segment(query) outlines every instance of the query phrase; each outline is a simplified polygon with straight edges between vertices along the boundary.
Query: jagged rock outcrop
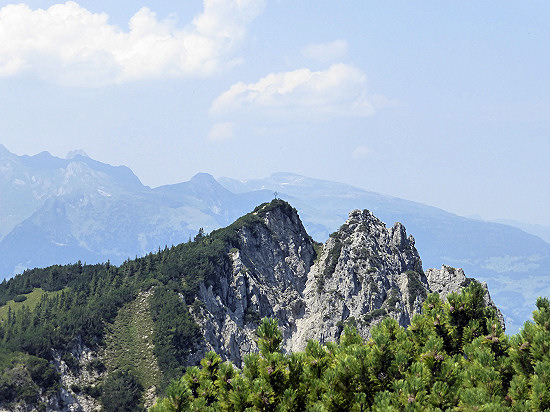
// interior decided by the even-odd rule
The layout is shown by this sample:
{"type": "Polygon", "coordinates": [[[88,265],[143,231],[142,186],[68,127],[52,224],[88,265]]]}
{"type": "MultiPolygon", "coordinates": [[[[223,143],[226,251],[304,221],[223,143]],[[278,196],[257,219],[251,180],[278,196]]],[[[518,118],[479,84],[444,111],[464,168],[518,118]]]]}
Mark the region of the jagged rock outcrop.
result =
{"type": "MultiPolygon", "coordinates": [[[[427,269],[425,273],[428,281],[431,292],[438,293],[443,300],[445,300],[447,295],[453,292],[456,292],[470,284],[472,282],[478,282],[475,279],[466,277],[462,268],[455,268],[445,265],[444,264],[440,270],[433,268],[427,269]]],[[[486,305],[494,308],[497,316],[503,328],[505,328],[504,316],[491,298],[486,282],[481,282],[481,284],[485,290],[484,300],[486,305]]]]}
{"type": "Polygon", "coordinates": [[[48,400],[48,406],[50,410],[67,411],[86,411],[99,410],[101,406],[99,400],[89,395],[90,388],[97,390],[101,383],[102,375],[105,375],[104,366],[97,353],[86,346],[77,338],[69,350],[63,355],[58,351],[54,351],[54,363],[61,376],[61,381],[62,387],[56,396],[51,396],[48,400]]]}
{"type": "Polygon", "coordinates": [[[413,314],[420,312],[422,303],[429,291],[427,280],[423,273],[421,260],[414,246],[414,240],[412,236],[407,237],[405,227],[398,222],[389,229],[368,210],[361,211],[357,210],[351,212],[348,220],[324,245],[322,253],[310,272],[304,294],[306,309],[305,316],[297,321],[297,332],[286,344],[287,350],[302,350],[309,339],[337,341],[347,322],[354,325],[362,336],[367,337],[372,326],[387,316],[393,317],[403,326],[407,326],[413,314]]]}
{"type": "MultiPolygon", "coordinates": [[[[253,213],[259,219],[251,224],[241,226],[238,230],[238,244],[228,252],[231,265],[220,270],[217,281],[213,286],[201,285],[197,298],[202,304],[198,306],[202,309],[192,312],[196,320],[202,327],[206,345],[205,350],[213,350],[240,366],[243,355],[256,350],[255,331],[259,320],[264,317],[277,317],[285,339],[289,339],[295,331],[296,319],[303,315],[305,308],[303,294],[309,270],[316,256],[312,240],[306,232],[295,209],[284,202],[279,202],[274,208],[270,203],[253,213]]],[[[193,357],[202,356],[202,351],[193,357]]],[[[190,359],[192,364],[197,359],[190,359]]]]}
{"type": "MultiPolygon", "coordinates": [[[[216,284],[208,286],[202,284],[197,298],[201,303],[193,314],[202,328],[206,344],[205,350],[213,350],[240,366],[243,355],[256,350],[255,328],[259,319],[267,316],[277,318],[283,333],[283,347],[286,352],[303,350],[308,340],[334,341],[339,338],[346,324],[354,325],[364,338],[368,338],[372,327],[387,316],[393,317],[404,327],[410,324],[413,314],[421,312],[422,304],[428,293],[439,292],[443,297],[452,292],[456,292],[473,280],[466,278],[462,270],[444,266],[442,270],[429,269],[425,275],[413,236],[407,236],[405,227],[400,222],[389,228],[368,210],[351,212],[348,219],[316,253],[311,239],[307,234],[295,210],[284,202],[266,205],[255,212],[258,221],[238,228],[239,244],[229,252],[231,264],[220,270],[216,284]]],[[[189,360],[196,364],[205,351],[199,351],[189,360]]],[[[487,304],[494,305],[487,292],[487,304]]]]}

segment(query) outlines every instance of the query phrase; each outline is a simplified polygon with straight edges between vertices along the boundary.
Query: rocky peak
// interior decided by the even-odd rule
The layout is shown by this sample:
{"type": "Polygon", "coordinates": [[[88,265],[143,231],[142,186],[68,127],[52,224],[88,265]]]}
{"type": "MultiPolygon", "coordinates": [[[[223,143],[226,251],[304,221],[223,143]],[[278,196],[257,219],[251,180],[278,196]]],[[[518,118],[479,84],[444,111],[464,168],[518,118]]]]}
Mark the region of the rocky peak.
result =
{"type": "Polygon", "coordinates": [[[243,355],[256,349],[255,330],[260,319],[264,317],[276,317],[286,339],[292,335],[296,318],[304,313],[304,304],[302,296],[309,270],[316,256],[312,241],[307,234],[295,209],[283,201],[275,200],[270,203],[259,206],[256,210],[240,219],[231,226],[236,232],[238,241],[228,252],[229,264],[220,271],[215,285],[202,285],[197,299],[201,301],[203,309],[192,312],[197,321],[203,328],[207,350],[213,349],[223,357],[240,365],[243,355]]]}
{"type": "MultiPolygon", "coordinates": [[[[445,265],[440,269],[431,268],[426,270],[426,275],[431,292],[438,293],[443,301],[451,293],[456,292],[467,286],[472,282],[478,282],[474,278],[467,278],[462,268],[455,268],[445,265]]],[[[485,293],[484,300],[486,305],[494,308],[497,316],[504,330],[505,328],[505,324],[503,315],[491,298],[486,282],[481,282],[482,287],[485,289],[485,293]]]]}
{"type": "Polygon", "coordinates": [[[317,254],[311,239],[306,232],[295,209],[285,202],[276,199],[262,205],[230,226],[236,233],[237,239],[228,253],[228,262],[221,270],[214,284],[201,286],[197,299],[203,303],[195,306],[193,314],[203,329],[208,350],[213,349],[223,357],[240,365],[243,355],[257,349],[254,332],[259,320],[264,317],[277,318],[283,333],[283,348],[287,351],[303,350],[308,340],[333,341],[338,340],[346,324],[354,326],[364,338],[370,337],[370,328],[388,316],[395,318],[401,326],[408,326],[414,314],[421,312],[423,301],[432,290],[443,295],[459,290],[470,282],[461,270],[444,266],[441,272],[431,268],[425,276],[413,236],[407,236],[405,227],[399,222],[389,228],[368,210],[354,210],[337,232],[333,233],[317,254]]]}
{"type": "Polygon", "coordinates": [[[261,264],[258,275],[268,280],[275,281],[277,284],[271,285],[285,290],[289,287],[296,289],[301,292],[305,286],[307,275],[315,257],[312,240],[306,232],[296,210],[287,203],[276,199],[257,208],[252,215],[258,218],[248,225],[244,225],[238,230],[240,255],[249,268],[261,264]]]}
{"type": "Polygon", "coordinates": [[[348,219],[344,225],[334,234],[330,237],[338,239],[349,245],[348,249],[356,251],[367,248],[371,252],[371,256],[391,261],[395,270],[403,272],[411,270],[422,272],[422,265],[420,257],[414,246],[415,242],[412,236],[407,237],[406,229],[401,223],[397,222],[389,230],[384,223],[367,210],[362,211],[354,210],[350,214],[348,219]]]}
{"type": "Polygon", "coordinates": [[[447,295],[468,285],[469,281],[465,275],[463,269],[459,268],[455,268],[445,265],[444,264],[440,270],[433,268],[427,269],[425,272],[432,292],[438,293],[442,299],[445,299],[447,295]]]}
{"type": "Polygon", "coordinates": [[[304,294],[306,309],[305,316],[297,321],[297,332],[287,344],[287,350],[302,350],[309,339],[330,340],[337,340],[347,323],[355,326],[363,336],[368,337],[370,328],[387,316],[395,317],[403,327],[408,325],[413,314],[421,311],[421,305],[429,290],[427,280],[422,270],[422,263],[414,245],[414,238],[407,236],[404,226],[398,222],[389,229],[369,211],[354,210],[350,214],[348,220],[327,240],[319,257],[309,273],[304,294]]]}

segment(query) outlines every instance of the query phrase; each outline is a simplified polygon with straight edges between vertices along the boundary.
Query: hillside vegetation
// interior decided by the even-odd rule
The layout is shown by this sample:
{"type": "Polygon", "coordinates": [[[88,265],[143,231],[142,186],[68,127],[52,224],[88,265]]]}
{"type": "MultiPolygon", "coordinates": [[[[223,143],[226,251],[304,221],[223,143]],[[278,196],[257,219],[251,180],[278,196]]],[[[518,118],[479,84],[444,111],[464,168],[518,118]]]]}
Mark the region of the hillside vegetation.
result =
{"type": "Polygon", "coordinates": [[[6,321],[9,316],[9,312],[14,312],[18,311],[23,308],[23,306],[27,307],[29,310],[33,310],[39,303],[43,298],[47,297],[51,297],[56,295],[60,293],[61,291],[46,292],[40,288],[34,288],[32,292],[18,295],[13,297],[13,299],[7,301],[1,302],[0,311],[0,321],[6,321]]]}

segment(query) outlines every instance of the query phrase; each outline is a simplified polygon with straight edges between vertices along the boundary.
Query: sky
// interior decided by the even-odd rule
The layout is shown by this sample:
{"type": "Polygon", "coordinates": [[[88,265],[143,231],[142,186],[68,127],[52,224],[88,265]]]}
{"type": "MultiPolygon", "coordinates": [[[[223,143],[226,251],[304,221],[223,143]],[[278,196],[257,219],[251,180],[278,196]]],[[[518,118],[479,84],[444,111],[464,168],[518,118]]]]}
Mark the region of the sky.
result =
{"type": "Polygon", "coordinates": [[[199,172],[241,179],[263,178],[280,171],[346,183],[368,190],[425,203],[465,216],[475,215],[487,219],[511,219],[550,227],[550,1],[367,1],[285,0],[87,1],[59,3],[43,0],[19,3],[0,1],[0,143],[16,154],[32,155],[44,151],[63,158],[71,150],[82,150],[97,161],[130,167],[145,184],[152,187],[186,181],[199,172]]]}

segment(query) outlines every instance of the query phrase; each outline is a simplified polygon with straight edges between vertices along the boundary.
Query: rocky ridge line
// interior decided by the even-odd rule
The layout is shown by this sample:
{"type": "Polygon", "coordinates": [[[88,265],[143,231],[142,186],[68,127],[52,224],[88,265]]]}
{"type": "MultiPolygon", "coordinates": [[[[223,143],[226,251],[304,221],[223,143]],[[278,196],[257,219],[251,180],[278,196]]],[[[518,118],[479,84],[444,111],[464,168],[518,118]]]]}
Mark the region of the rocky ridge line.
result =
{"type": "MultiPolygon", "coordinates": [[[[387,316],[394,317],[403,328],[409,325],[413,315],[421,312],[423,301],[430,292],[442,292],[443,296],[451,292],[456,292],[473,280],[468,280],[461,269],[452,270],[445,265],[442,270],[430,269],[424,273],[421,259],[415,247],[414,237],[407,235],[405,227],[400,222],[389,228],[368,210],[351,212],[347,221],[326,242],[316,254],[314,243],[305,230],[296,211],[285,202],[279,201],[258,209],[254,214],[261,219],[251,226],[244,226],[239,229],[239,242],[229,253],[231,266],[219,272],[218,283],[210,286],[202,285],[197,299],[202,303],[200,311],[192,313],[203,330],[206,350],[213,350],[240,366],[244,355],[257,350],[255,332],[259,319],[266,317],[276,317],[283,332],[283,349],[288,352],[303,350],[308,340],[337,341],[346,324],[354,325],[365,339],[370,337],[370,329],[387,316]]],[[[204,351],[200,351],[190,360],[190,364],[198,362],[204,351]]],[[[496,308],[487,291],[486,297],[487,303],[496,308]]]]}

